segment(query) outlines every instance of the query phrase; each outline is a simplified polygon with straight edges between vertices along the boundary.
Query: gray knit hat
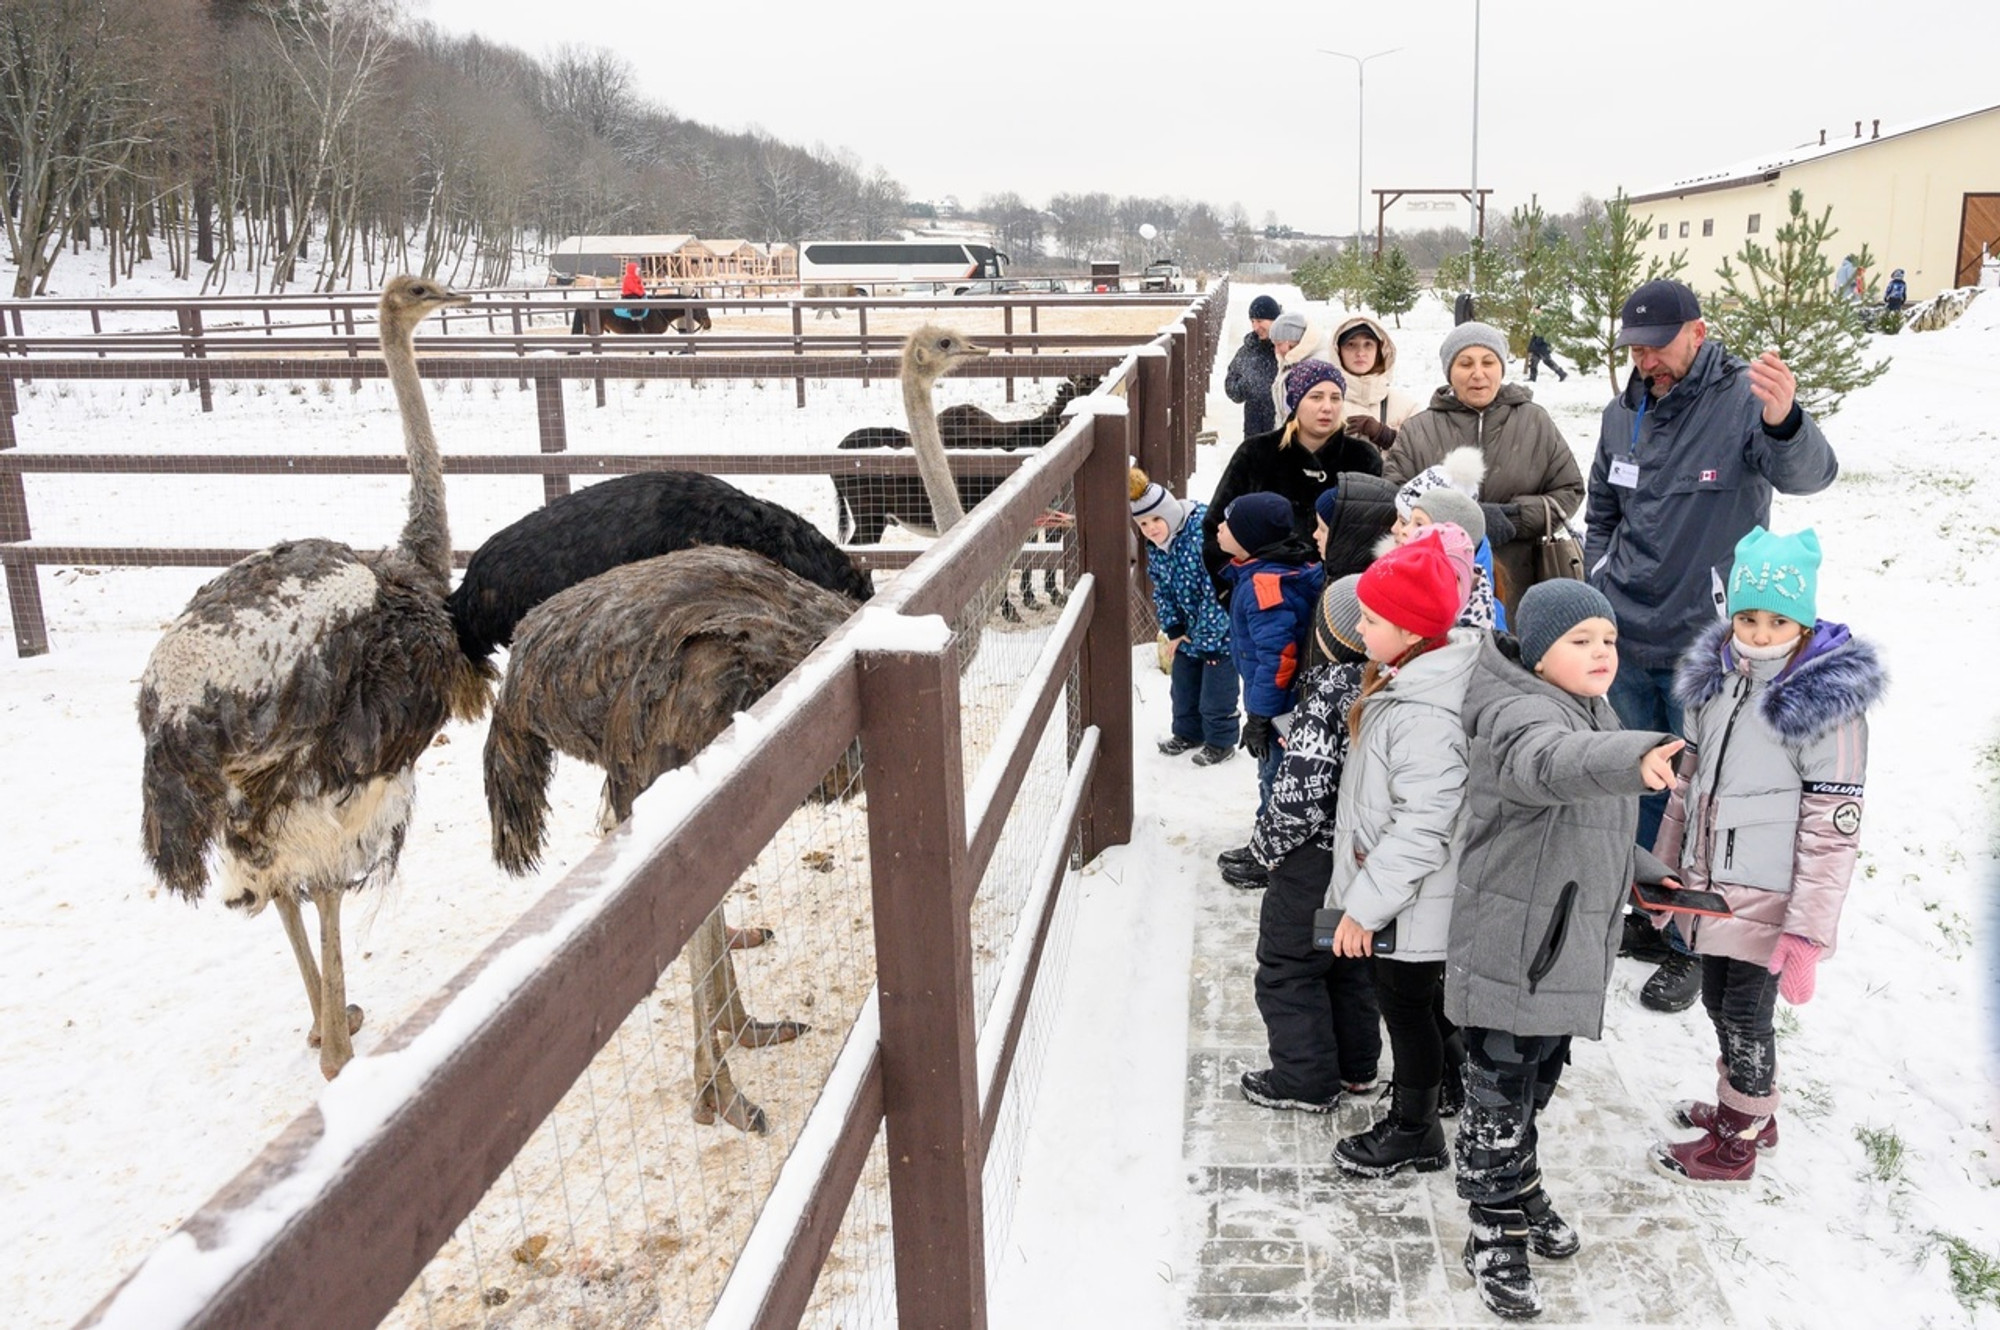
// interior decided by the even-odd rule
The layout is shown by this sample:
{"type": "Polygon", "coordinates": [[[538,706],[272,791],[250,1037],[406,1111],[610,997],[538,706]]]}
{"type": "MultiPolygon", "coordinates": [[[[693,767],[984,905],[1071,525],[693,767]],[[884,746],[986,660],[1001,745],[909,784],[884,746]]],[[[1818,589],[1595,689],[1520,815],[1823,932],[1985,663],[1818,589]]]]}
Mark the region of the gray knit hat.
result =
{"type": "Polygon", "coordinates": [[[1297,311],[1288,311],[1279,315],[1275,318],[1269,331],[1269,336],[1272,341],[1301,341],[1307,329],[1307,320],[1304,313],[1297,311]]]}
{"type": "Polygon", "coordinates": [[[1343,663],[1358,663],[1366,658],[1366,649],[1359,627],[1361,607],[1356,590],[1361,577],[1358,573],[1342,577],[1326,585],[1313,623],[1318,649],[1330,660],[1343,663]]]}
{"type": "Polygon", "coordinates": [[[1414,500],[1412,506],[1423,510],[1434,523],[1454,522],[1466,532],[1474,548],[1485,540],[1485,524],[1483,512],[1477,502],[1450,486],[1438,486],[1424,492],[1414,500]]]}
{"type": "MultiPolygon", "coordinates": [[[[1440,351],[1441,363],[1448,382],[1451,367],[1458,354],[1470,346],[1483,346],[1493,351],[1504,367],[1509,355],[1507,338],[1502,331],[1488,324],[1473,321],[1457,325],[1444,338],[1440,351]]],[[[1277,335],[1274,328],[1273,337],[1277,335]]]]}
{"type": "Polygon", "coordinates": [[[1511,620],[1521,643],[1523,664],[1533,670],[1552,645],[1586,618],[1601,617],[1616,624],[1615,611],[1605,596],[1585,582],[1559,578],[1539,583],[1523,595],[1511,620]]]}

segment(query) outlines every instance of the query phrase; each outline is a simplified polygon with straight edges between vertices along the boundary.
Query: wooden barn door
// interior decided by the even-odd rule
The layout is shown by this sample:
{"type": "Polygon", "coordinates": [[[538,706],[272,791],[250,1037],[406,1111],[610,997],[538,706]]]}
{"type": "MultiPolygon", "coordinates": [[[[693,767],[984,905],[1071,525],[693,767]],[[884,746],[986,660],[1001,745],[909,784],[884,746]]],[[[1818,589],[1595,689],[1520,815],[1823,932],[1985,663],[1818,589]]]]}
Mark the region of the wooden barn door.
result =
{"type": "Polygon", "coordinates": [[[1969,193],[1964,196],[1955,285],[1961,287],[1976,285],[1979,281],[1982,245],[1991,253],[2000,254],[2000,193],[1969,193]]]}

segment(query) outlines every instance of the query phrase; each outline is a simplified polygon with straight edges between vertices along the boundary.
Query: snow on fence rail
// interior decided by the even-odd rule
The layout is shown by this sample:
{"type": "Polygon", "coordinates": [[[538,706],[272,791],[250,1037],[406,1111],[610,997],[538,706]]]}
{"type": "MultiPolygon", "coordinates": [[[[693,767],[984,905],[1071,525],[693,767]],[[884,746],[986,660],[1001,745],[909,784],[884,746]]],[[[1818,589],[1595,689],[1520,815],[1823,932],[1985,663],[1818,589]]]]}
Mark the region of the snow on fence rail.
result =
{"type": "MultiPolygon", "coordinates": [[[[1064,886],[1076,866],[1129,836],[1132,816],[1127,455],[1179,451],[1180,441],[1141,436],[1167,413],[1169,345],[1123,360],[1100,395],[1078,400],[1063,430],[685,769],[662,778],[631,818],[377,1050],[356,1059],[319,1100],[86,1318],[85,1325],[516,1325],[553,1323],[774,1325],[984,1324],[984,1289],[1003,1231],[1040,1054],[1035,1037],[1066,942],[1064,886]],[[819,1028],[800,1042],[731,1057],[735,1072],[773,1113],[772,1137],[691,1125],[684,944],[725,897],[738,920],[779,929],[778,959],[744,952],[745,1000],[761,1014],[807,1015],[819,1028]],[[1068,503],[1078,518],[1063,554],[1073,593],[1059,617],[1020,629],[973,619],[1040,512],[1068,503]],[[858,739],[866,801],[800,805],[858,739]]],[[[1180,352],[1190,366],[1212,356],[1214,322],[1196,322],[1209,344],[1180,352]]]]}

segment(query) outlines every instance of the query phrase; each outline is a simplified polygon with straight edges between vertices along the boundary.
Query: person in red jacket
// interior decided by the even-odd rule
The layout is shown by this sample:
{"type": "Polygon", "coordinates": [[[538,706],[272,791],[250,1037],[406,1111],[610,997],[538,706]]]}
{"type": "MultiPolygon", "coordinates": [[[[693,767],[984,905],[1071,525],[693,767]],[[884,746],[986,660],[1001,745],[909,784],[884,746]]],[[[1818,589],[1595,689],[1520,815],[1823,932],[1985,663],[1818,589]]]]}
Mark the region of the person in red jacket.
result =
{"type": "Polygon", "coordinates": [[[646,293],[646,289],[638,269],[636,262],[626,262],[620,292],[621,296],[629,298],[643,297],[646,293]]]}

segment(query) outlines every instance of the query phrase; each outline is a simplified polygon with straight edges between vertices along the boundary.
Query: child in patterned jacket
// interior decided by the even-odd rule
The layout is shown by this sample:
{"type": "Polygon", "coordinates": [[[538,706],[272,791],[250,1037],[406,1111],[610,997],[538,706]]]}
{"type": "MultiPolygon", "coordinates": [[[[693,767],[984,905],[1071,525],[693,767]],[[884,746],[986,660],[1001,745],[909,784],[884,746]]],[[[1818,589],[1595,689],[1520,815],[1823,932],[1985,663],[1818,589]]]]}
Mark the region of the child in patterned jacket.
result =
{"type": "Polygon", "coordinates": [[[1195,765],[1210,766],[1233,756],[1238,739],[1238,677],[1231,653],[1229,614],[1219,605],[1202,559],[1202,523],[1207,508],[1199,501],[1182,502],[1136,467],[1128,472],[1131,516],[1146,544],[1147,567],[1157,621],[1173,652],[1170,689],[1173,729],[1158,745],[1160,753],[1173,757],[1199,747],[1193,759],[1195,765]]]}
{"type": "Polygon", "coordinates": [[[1778,536],[1758,526],[1739,541],[1727,586],[1728,621],[1712,626],[1682,658],[1675,679],[1690,744],[1655,847],[1660,860],[1678,867],[1684,887],[1718,890],[1733,912],[1727,919],[1673,913],[1702,966],[1702,998],[1721,1048],[1716,1103],[1685,1102],[1674,1107],[1675,1121],[1704,1133],[1693,1141],[1652,1146],[1648,1162],[1669,1178],[1691,1183],[1740,1184],[1752,1179],[1759,1151],[1776,1149],[1778,1102],[1773,1014],[1777,996],[1799,1006],[1814,996],[1816,965],[1835,951],[1840,913],[1854,869],[1862,814],[1868,734],[1865,714],[1886,689],[1886,674],[1874,648],[1842,625],[1818,618],[1816,604],[1820,546],[1814,531],[1778,536]]]}

